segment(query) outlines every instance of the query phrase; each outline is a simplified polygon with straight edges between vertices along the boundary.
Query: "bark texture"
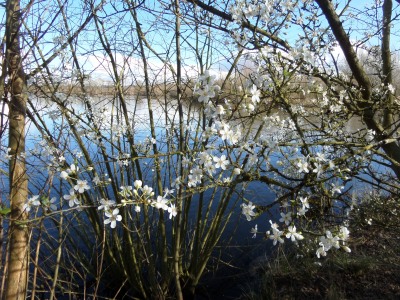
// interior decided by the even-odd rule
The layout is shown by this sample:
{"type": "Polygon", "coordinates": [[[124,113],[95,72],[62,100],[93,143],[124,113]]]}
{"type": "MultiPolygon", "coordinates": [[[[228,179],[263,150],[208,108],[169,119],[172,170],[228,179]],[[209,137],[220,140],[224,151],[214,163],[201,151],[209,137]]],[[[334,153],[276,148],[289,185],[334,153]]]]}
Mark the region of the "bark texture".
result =
{"type": "Polygon", "coordinates": [[[6,284],[5,299],[26,299],[27,280],[28,270],[28,258],[29,250],[28,229],[24,221],[27,219],[27,213],[22,210],[28,196],[28,180],[27,180],[25,159],[24,155],[25,151],[25,126],[27,95],[26,81],[24,72],[22,66],[21,52],[19,40],[21,20],[21,15],[20,4],[18,0],[7,0],[6,48],[6,53],[8,76],[8,85],[7,90],[9,102],[9,145],[11,157],[9,164],[10,197],[11,213],[11,218],[9,234],[9,240],[10,242],[6,284]]]}

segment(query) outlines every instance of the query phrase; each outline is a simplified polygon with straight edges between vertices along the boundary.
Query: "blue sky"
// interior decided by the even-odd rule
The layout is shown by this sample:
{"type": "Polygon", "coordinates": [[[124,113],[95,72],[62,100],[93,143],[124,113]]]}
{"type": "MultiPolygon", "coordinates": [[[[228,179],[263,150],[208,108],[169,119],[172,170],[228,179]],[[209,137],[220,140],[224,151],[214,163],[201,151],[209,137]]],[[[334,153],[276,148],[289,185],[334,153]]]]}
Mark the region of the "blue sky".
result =
{"type": "MultiPolygon", "coordinates": [[[[113,15],[116,7],[119,10],[124,8],[124,1],[114,1],[106,5],[103,14],[104,26],[113,29],[118,26],[113,44],[115,47],[114,52],[122,73],[122,68],[132,67],[129,71],[138,78],[143,74],[143,68],[140,58],[136,55],[129,55],[135,45],[136,32],[129,12],[113,15]]],[[[154,12],[150,13],[138,9],[139,17],[143,30],[146,34],[146,38],[155,50],[174,65],[175,57],[175,52],[171,51],[167,56],[167,51],[171,49],[170,45],[174,45],[174,15],[163,14],[159,1],[147,0],[146,5],[151,7],[154,12]],[[157,29],[164,27],[162,31],[157,29]]],[[[80,62],[84,69],[94,78],[105,80],[109,80],[110,64],[104,52],[99,49],[99,41],[92,24],[88,32],[78,38],[77,42],[80,62]],[[93,51],[93,43],[97,43],[97,50],[93,51]]],[[[237,51],[233,45],[228,46],[224,44],[225,38],[215,30],[210,33],[211,37],[221,42],[222,47],[215,44],[212,54],[215,59],[207,64],[206,68],[211,67],[215,72],[223,75],[230,64],[225,57],[233,57],[237,51]]],[[[57,7],[50,6],[56,2],[36,2],[32,9],[33,16],[27,19],[26,23],[34,29],[46,30],[48,24],[57,11],[57,7]],[[39,15],[42,17],[41,28],[38,28],[38,20],[33,17],[39,15]]],[[[189,77],[194,77],[200,68],[192,51],[184,41],[187,39],[194,43],[194,33],[182,24],[182,57],[185,64],[184,71],[189,77]]],[[[47,57],[54,52],[54,40],[66,37],[57,32],[62,26],[62,21],[57,21],[50,27],[48,33],[42,40],[41,49],[47,57]]],[[[68,1],[70,6],[66,5],[69,16],[70,28],[73,32],[87,15],[76,13],[82,9],[83,1],[68,1]]],[[[163,68],[163,63],[147,50],[149,67],[153,71],[151,76],[161,76],[158,71],[163,68]]],[[[393,37],[392,42],[397,51],[400,44],[400,27],[398,23],[391,29],[399,35],[393,37]]],[[[285,37],[289,42],[297,39],[299,32],[291,28],[285,37]]],[[[354,0],[351,5],[361,7],[376,1],[354,0]]],[[[207,33],[201,29],[199,37],[200,46],[207,38],[207,33]]],[[[5,9],[1,8],[0,12],[1,20],[5,21],[5,9]]],[[[352,28],[358,27],[359,22],[347,23],[352,28]]],[[[379,45],[379,39],[370,39],[371,44],[379,45]]],[[[66,61],[66,71],[72,66],[70,61],[66,61]]],[[[57,58],[52,65],[60,64],[61,60],[57,58]]],[[[399,7],[396,3],[396,12],[400,13],[399,7]]],[[[360,36],[353,35],[353,41],[360,36]]],[[[4,27],[0,31],[4,33],[4,27]]],[[[172,74],[168,74],[169,79],[172,74]]],[[[339,1],[343,3],[348,1],[339,1]]]]}

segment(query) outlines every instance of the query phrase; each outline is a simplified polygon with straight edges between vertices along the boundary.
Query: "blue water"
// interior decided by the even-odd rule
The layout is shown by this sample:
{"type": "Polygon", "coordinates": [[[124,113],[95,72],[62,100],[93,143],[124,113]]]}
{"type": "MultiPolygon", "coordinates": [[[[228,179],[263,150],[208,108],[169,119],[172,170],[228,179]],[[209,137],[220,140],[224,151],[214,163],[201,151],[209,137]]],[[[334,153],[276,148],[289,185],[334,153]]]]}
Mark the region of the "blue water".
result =
{"type": "MultiPolygon", "coordinates": [[[[227,207],[227,212],[233,211],[231,219],[221,238],[220,246],[215,251],[223,260],[230,261],[239,268],[246,268],[258,257],[270,253],[272,246],[272,242],[263,240],[262,235],[252,240],[250,230],[257,224],[260,231],[264,232],[270,228],[269,220],[276,222],[279,218],[279,207],[274,207],[267,213],[260,216],[249,222],[241,214],[240,204],[249,201],[265,207],[276,199],[276,193],[269,188],[266,184],[258,181],[254,181],[245,185],[239,185],[227,207]]],[[[82,171],[79,175],[79,179],[84,179],[91,183],[94,175],[89,171],[85,171],[86,166],[80,162],[85,160],[78,158],[79,147],[76,140],[70,135],[69,127],[65,125],[65,121],[53,121],[50,113],[43,118],[45,122],[55,139],[59,153],[54,153],[53,149],[48,148],[46,143],[42,143],[43,138],[38,129],[34,127],[32,123],[28,123],[27,146],[27,153],[33,151],[35,155],[27,155],[27,171],[30,179],[29,186],[32,195],[39,194],[57,198],[59,209],[62,196],[68,193],[70,188],[59,176],[61,170],[66,168],[61,161],[58,169],[52,160],[62,154],[65,158],[66,166],[76,162],[82,171]]],[[[119,152],[131,154],[124,130],[120,128],[122,133],[119,137],[106,130],[102,145],[109,156],[112,173],[107,176],[118,182],[118,186],[122,185],[122,177],[127,178],[131,175],[131,182],[127,182],[123,185],[133,185],[133,181],[137,178],[132,168],[132,162],[127,166],[119,165],[117,159],[119,152]]],[[[145,150],[152,155],[152,143],[145,142],[150,138],[146,101],[142,100],[138,109],[135,116],[134,136],[136,144],[143,144],[142,149],[138,146],[137,151],[145,150]]],[[[93,142],[93,135],[86,124],[79,128],[82,133],[81,137],[94,162],[94,166],[99,174],[107,173],[103,161],[99,145],[93,142]]],[[[157,147],[160,152],[167,151],[166,144],[166,127],[164,113],[160,108],[155,108],[157,147]]],[[[85,228],[85,223],[89,224],[87,217],[82,211],[80,215],[81,227],[77,227],[76,234],[87,228],[87,234],[83,231],[83,236],[74,235],[69,242],[70,247],[76,246],[89,255],[91,250],[81,239],[93,233],[90,227],[85,228]]],[[[140,163],[143,173],[143,183],[154,187],[157,196],[158,192],[155,186],[156,181],[154,167],[154,158],[142,157],[140,163]]],[[[170,160],[172,173],[163,166],[161,173],[164,187],[172,188],[171,183],[175,178],[175,172],[178,165],[178,155],[173,155],[170,160]]],[[[60,218],[54,215],[54,219],[46,219],[43,224],[46,228],[48,238],[56,241],[59,236],[59,230],[56,225],[60,218]]],[[[199,195],[194,195],[192,201],[189,216],[195,221],[199,207],[199,195]]],[[[3,203],[7,204],[8,178],[2,174],[1,178],[3,187],[1,195],[3,203]]],[[[284,157],[275,151],[269,158],[270,163],[279,169],[278,161],[284,157]]],[[[354,179],[346,183],[345,191],[357,186],[363,187],[364,183],[354,179]]],[[[185,121],[192,120],[192,128],[197,127],[196,110],[190,116],[186,116],[185,121]]],[[[77,226],[74,214],[70,212],[64,221],[70,222],[69,226],[77,226]]],[[[42,252],[48,259],[53,260],[52,249],[43,247],[42,252]]],[[[104,190],[109,194],[111,199],[116,200],[110,185],[104,190]]],[[[170,115],[171,121],[168,125],[177,124],[175,112],[170,115]]],[[[99,196],[96,192],[89,191],[93,197],[93,203],[97,203],[99,196]]],[[[212,193],[211,189],[204,192],[204,199],[209,199],[212,193]]],[[[218,200],[211,205],[211,215],[218,206],[218,200]]],[[[208,204],[206,200],[201,208],[204,217],[208,204]]],[[[6,169],[8,165],[4,161],[0,161],[0,168],[6,169]]],[[[75,109],[84,112],[83,105],[77,105],[75,109]]],[[[2,140],[2,150],[6,147],[5,135],[2,140]]],[[[111,118],[112,112],[108,110],[104,117],[111,118]]],[[[45,108],[51,111],[58,111],[55,106],[45,108]]],[[[372,179],[366,174],[360,174],[361,178],[372,179]]],[[[215,199],[219,198],[222,188],[215,195],[215,199]]],[[[167,230],[171,229],[171,222],[167,221],[167,230]]],[[[43,104],[39,100],[37,105],[39,109],[43,104]]],[[[171,143],[176,145],[177,140],[171,139],[171,143]]],[[[118,128],[114,128],[114,134],[118,133],[118,128]]],[[[68,208],[64,200],[63,209],[68,208]]],[[[194,140],[188,140],[191,146],[194,140]]],[[[139,105],[132,101],[131,105],[139,105]]],[[[373,166],[378,168],[376,161],[373,166]]],[[[157,219],[158,214],[152,216],[157,219]]]]}

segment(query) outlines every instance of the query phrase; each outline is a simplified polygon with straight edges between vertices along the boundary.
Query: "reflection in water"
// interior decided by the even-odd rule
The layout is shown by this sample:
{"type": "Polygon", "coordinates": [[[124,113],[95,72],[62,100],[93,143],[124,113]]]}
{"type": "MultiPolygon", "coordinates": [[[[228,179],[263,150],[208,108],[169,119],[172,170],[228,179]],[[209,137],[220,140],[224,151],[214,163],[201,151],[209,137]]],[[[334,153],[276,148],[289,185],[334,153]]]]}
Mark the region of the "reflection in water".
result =
{"type": "MultiPolygon", "coordinates": [[[[31,149],[35,156],[28,156],[31,179],[30,186],[33,194],[39,193],[45,182],[51,180],[49,174],[53,175],[51,184],[55,186],[60,185],[58,175],[63,166],[62,156],[68,165],[73,163],[78,156],[79,146],[78,142],[71,133],[73,125],[78,132],[86,148],[89,152],[93,163],[90,167],[97,168],[114,180],[118,180],[118,187],[123,184],[124,177],[132,176],[131,169],[125,168],[125,160],[128,164],[132,154],[126,139],[127,132],[133,132],[134,148],[141,156],[140,160],[144,171],[143,180],[151,185],[156,182],[154,167],[154,144],[160,153],[165,154],[172,149],[178,149],[178,140],[174,131],[179,131],[179,123],[178,104],[176,99],[151,100],[152,113],[154,118],[155,141],[151,135],[150,113],[147,99],[127,98],[125,115],[123,105],[116,98],[99,97],[90,99],[90,107],[77,99],[69,98],[63,102],[68,102],[66,114],[61,111],[59,106],[37,98],[33,108],[43,116],[43,124],[47,127],[46,132],[35,127],[32,122],[28,122],[28,153],[31,149]],[[52,134],[57,151],[41,140],[46,133],[52,134]],[[111,172],[103,167],[104,159],[102,151],[106,152],[108,161],[112,167],[111,172]],[[55,168],[43,158],[48,157],[58,160],[59,168],[55,168]],[[65,115],[70,115],[70,120],[66,120],[65,115]],[[38,172],[38,166],[44,168],[38,172]]],[[[254,181],[244,186],[238,186],[246,192],[240,191],[234,195],[228,206],[228,210],[234,210],[234,214],[221,239],[229,242],[230,250],[219,254],[222,259],[231,259],[237,265],[245,266],[251,262],[252,256],[267,252],[271,247],[260,239],[252,240],[250,230],[258,221],[261,228],[268,224],[268,219],[276,220],[279,213],[278,208],[273,208],[268,216],[248,222],[241,216],[239,205],[233,206],[236,202],[240,204],[243,198],[259,205],[267,205],[273,202],[277,196],[263,183],[254,181]],[[249,245],[259,243],[263,244],[251,254],[249,250],[242,245],[249,245]]],[[[195,102],[183,102],[184,126],[194,137],[184,136],[190,150],[197,139],[196,130],[203,118],[200,105],[195,102]]],[[[177,173],[177,155],[171,156],[170,165],[166,164],[167,154],[160,161],[163,168],[161,172],[163,184],[171,186],[177,173]]],[[[283,147],[281,152],[275,152],[267,158],[271,165],[278,166],[278,161],[285,157],[290,161],[290,155],[283,147]]],[[[239,118],[235,121],[243,130],[243,135],[247,132],[255,133],[262,120],[255,120],[249,129],[239,118]]],[[[188,216],[196,220],[197,209],[201,204],[197,194],[192,200],[188,216]]],[[[356,132],[362,124],[355,118],[346,123],[345,131],[356,132]]],[[[204,216],[210,198],[218,199],[220,191],[211,196],[211,189],[204,193],[205,202],[201,208],[204,216]]],[[[279,127],[269,127],[269,131],[265,133],[271,136],[279,132],[279,127]]],[[[82,176],[89,181],[93,181],[89,171],[84,170],[82,176]]],[[[212,215],[219,204],[217,201],[210,206],[212,215]]],[[[187,157],[199,161],[196,156],[188,150],[187,157]]],[[[212,175],[217,179],[219,172],[212,175]]],[[[107,192],[112,195],[111,187],[107,192]]],[[[281,114],[282,119],[288,117],[281,114]]],[[[56,195],[60,196],[61,191],[56,195]]]]}

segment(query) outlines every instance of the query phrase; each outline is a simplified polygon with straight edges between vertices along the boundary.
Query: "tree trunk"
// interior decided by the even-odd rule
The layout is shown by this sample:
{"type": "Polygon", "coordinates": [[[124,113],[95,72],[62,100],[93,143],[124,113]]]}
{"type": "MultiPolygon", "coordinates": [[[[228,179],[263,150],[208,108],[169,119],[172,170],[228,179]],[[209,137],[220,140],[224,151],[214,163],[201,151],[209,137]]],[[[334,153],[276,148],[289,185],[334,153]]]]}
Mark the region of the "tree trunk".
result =
{"type": "Polygon", "coordinates": [[[25,299],[27,286],[28,264],[29,244],[27,227],[24,221],[27,219],[27,214],[23,208],[28,196],[28,181],[26,173],[25,155],[25,124],[27,95],[27,91],[25,75],[23,70],[19,40],[21,21],[21,13],[19,0],[7,0],[6,46],[6,54],[8,74],[9,119],[9,145],[11,157],[9,164],[10,197],[11,215],[11,219],[9,231],[9,239],[10,245],[6,284],[5,299],[25,299]]]}
{"type": "MultiPolygon", "coordinates": [[[[374,130],[377,136],[377,141],[382,142],[382,148],[385,152],[392,162],[390,166],[395,173],[398,179],[400,179],[400,146],[389,132],[393,122],[392,112],[388,109],[385,109],[384,122],[377,121],[375,118],[375,109],[372,97],[372,86],[365,70],[359,61],[351,43],[349,35],[346,32],[339,18],[331,1],[327,0],[316,0],[328,22],[333,33],[337,40],[355,79],[359,85],[363,98],[357,103],[359,111],[356,113],[361,114],[361,118],[368,128],[374,130]]],[[[383,83],[386,87],[390,84],[392,79],[390,71],[392,67],[391,63],[390,48],[390,28],[392,5],[392,0],[385,0],[383,7],[382,52],[384,79],[383,83]]],[[[390,107],[392,100],[389,94],[387,107],[390,107]]]]}

